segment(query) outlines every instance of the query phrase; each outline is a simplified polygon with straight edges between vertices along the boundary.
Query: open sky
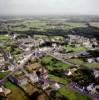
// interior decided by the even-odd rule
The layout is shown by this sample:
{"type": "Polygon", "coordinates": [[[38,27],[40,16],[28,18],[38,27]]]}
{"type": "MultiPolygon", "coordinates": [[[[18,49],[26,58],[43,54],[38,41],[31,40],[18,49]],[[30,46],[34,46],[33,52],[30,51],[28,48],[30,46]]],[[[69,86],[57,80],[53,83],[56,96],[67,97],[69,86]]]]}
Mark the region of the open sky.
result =
{"type": "Polygon", "coordinates": [[[45,15],[49,14],[47,15],[52,14],[50,15],[56,14],[60,14],[64,15],[68,14],[66,15],[73,14],[77,14],[92,15],[99,15],[99,0],[0,0],[0,15],[11,15],[9,14],[14,15],[45,15]]]}

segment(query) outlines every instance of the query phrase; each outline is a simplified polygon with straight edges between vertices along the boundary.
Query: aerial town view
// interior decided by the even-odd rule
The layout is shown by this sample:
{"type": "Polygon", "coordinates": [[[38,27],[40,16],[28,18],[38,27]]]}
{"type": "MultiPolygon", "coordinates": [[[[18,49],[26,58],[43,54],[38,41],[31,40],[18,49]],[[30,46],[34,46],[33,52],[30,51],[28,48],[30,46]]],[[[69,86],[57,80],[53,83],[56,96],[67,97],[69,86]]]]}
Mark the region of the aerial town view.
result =
{"type": "Polygon", "coordinates": [[[71,4],[69,0],[42,0],[43,2],[39,0],[27,0],[29,1],[24,0],[20,0],[20,2],[17,0],[0,0],[0,100],[99,100],[99,11],[96,10],[99,8],[97,4],[99,1],[97,0],[92,0],[86,8],[87,2],[91,0],[78,0],[71,6],[75,5],[75,10],[71,7],[70,13],[74,11],[78,11],[77,15],[69,14],[67,10],[60,13],[60,11],[67,6],[63,3],[71,4]],[[84,1],[81,6],[85,5],[86,11],[81,10],[77,5],[78,8],[76,8],[76,4],[80,5],[80,1],[84,1]],[[55,6],[56,10],[51,11],[53,10],[50,8],[54,8],[52,4],[55,6]],[[89,9],[91,4],[93,9],[94,6],[94,10],[89,9]],[[41,8],[35,8],[38,4],[41,8]],[[63,8],[58,12],[57,13],[58,8],[63,8]],[[55,3],[59,4],[62,6],[56,6],[55,3]],[[67,14],[60,14],[67,12],[67,14]],[[83,13],[79,14],[79,11],[83,13]],[[46,4],[50,3],[49,6],[46,4]],[[24,7],[27,5],[29,7],[24,7]],[[30,8],[27,10],[25,9],[30,8]],[[22,9],[19,11],[17,10],[22,9]],[[45,12],[48,11],[49,13],[45,12]],[[29,13],[35,13],[34,14],[29,13]]]}

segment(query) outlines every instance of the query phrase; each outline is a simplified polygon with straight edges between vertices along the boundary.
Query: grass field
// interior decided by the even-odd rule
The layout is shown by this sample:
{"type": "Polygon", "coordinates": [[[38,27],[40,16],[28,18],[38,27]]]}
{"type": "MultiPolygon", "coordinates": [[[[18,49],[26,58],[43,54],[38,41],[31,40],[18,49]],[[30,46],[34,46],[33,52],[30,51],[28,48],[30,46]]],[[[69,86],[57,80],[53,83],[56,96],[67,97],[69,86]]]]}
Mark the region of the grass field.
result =
{"type": "Polygon", "coordinates": [[[65,87],[63,87],[59,89],[58,92],[60,94],[67,98],[69,100],[90,100],[88,97],[83,95],[79,93],[74,91],[75,90],[70,90],[72,89],[65,87]]]}
{"type": "MultiPolygon", "coordinates": [[[[44,30],[49,29],[54,25],[49,25],[51,26],[47,25],[49,23],[45,21],[38,20],[34,19],[36,20],[28,20],[21,22],[16,23],[13,25],[12,23],[12,26],[15,26],[10,30],[17,31],[27,31],[33,28],[42,29],[46,29],[44,30]],[[24,26],[24,27],[23,28],[23,26],[24,26]]],[[[69,22],[67,22],[66,24],[65,22],[64,29],[64,30],[68,30],[67,31],[73,28],[80,27],[86,27],[85,23],[69,22]]]]}
{"type": "MultiPolygon", "coordinates": [[[[28,21],[28,20],[20,23],[16,23],[16,25],[14,25],[14,27],[10,30],[17,31],[27,31],[31,29],[29,28],[39,28],[46,27],[46,23],[44,22],[39,21],[41,20],[34,20],[28,21]],[[23,26],[24,26],[24,27],[23,28],[23,26]]],[[[13,26],[13,25],[12,24],[12,26],[13,26]]]]}
{"type": "Polygon", "coordinates": [[[86,66],[90,68],[99,68],[99,63],[93,63],[89,64],[90,63],[86,64],[83,64],[86,66]]]}
{"type": "Polygon", "coordinates": [[[8,36],[4,35],[0,35],[0,41],[10,40],[9,39],[11,38],[8,36]]]}
{"type": "Polygon", "coordinates": [[[68,61],[74,64],[80,65],[84,64],[83,60],[76,58],[71,58],[73,59],[68,59],[68,61]]]}
{"type": "Polygon", "coordinates": [[[56,60],[57,59],[50,57],[52,56],[46,56],[42,58],[41,61],[45,66],[48,66],[46,67],[50,70],[57,69],[64,69],[69,68],[69,65],[67,64],[65,64],[60,61],[56,60]]]}
{"type": "Polygon", "coordinates": [[[69,51],[78,52],[86,50],[84,47],[73,47],[69,45],[68,46],[64,46],[64,50],[69,51]]]}
{"type": "Polygon", "coordinates": [[[50,74],[49,77],[49,79],[55,81],[66,85],[67,83],[68,85],[68,81],[66,79],[53,75],[50,74]]]}
{"type": "Polygon", "coordinates": [[[8,95],[8,100],[28,100],[27,96],[25,94],[20,88],[8,81],[4,84],[4,86],[12,91],[12,93],[8,95]]]}

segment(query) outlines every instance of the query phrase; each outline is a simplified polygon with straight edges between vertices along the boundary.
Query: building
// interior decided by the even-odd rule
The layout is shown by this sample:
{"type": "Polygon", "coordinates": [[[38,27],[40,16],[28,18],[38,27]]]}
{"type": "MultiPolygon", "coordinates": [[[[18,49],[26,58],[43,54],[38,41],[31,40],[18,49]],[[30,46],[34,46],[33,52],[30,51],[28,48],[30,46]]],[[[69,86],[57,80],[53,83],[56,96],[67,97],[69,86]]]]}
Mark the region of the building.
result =
{"type": "Polygon", "coordinates": [[[36,73],[32,73],[34,74],[29,74],[29,77],[32,82],[35,83],[39,81],[39,79],[36,73]]]}
{"type": "Polygon", "coordinates": [[[96,61],[92,58],[89,58],[87,59],[88,63],[92,63],[96,61]]]}
{"type": "Polygon", "coordinates": [[[98,58],[97,56],[96,61],[99,62],[99,57],[98,58]]]}
{"type": "Polygon", "coordinates": [[[50,86],[48,82],[44,82],[44,84],[42,84],[42,89],[45,90],[50,86]]]}
{"type": "Polygon", "coordinates": [[[66,77],[67,76],[71,76],[76,70],[77,72],[77,68],[70,68],[72,69],[67,69],[65,72],[66,77]]]}
{"type": "Polygon", "coordinates": [[[60,87],[61,86],[57,83],[54,83],[52,86],[52,87],[54,90],[58,90],[60,87]]]}
{"type": "Polygon", "coordinates": [[[28,83],[28,79],[27,78],[23,78],[19,80],[19,84],[22,86],[27,84],[28,83]]]}
{"type": "Polygon", "coordinates": [[[99,78],[99,69],[95,69],[93,73],[94,73],[95,78],[99,78]]]}
{"type": "Polygon", "coordinates": [[[99,85],[96,85],[93,83],[88,86],[87,87],[88,92],[92,94],[95,94],[99,95],[99,85]]]}

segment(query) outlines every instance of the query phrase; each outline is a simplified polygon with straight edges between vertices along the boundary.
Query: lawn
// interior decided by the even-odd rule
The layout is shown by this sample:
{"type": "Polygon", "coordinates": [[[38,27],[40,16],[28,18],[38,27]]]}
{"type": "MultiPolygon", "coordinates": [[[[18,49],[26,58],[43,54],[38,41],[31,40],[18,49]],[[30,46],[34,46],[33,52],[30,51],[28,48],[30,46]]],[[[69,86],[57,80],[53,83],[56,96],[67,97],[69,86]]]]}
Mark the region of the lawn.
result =
{"type": "Polygon", "coordinates": [[[0,41],[10,40],[9,39],[11,38],[8,36],[4,35],[0,35],[0,41]]]}
{"type": "Polygon", "coordinates": [[[90,63],[92,64],[86,63],[88,64],[83,64],[86,66],[90,68],[99,68],[99,63],[90,63]]]}
{"type": "Polygon", "coordinates": [[[4,86],[12,91],[12,93],[8,95],[8,100],[28,100],[28,98],[25,94],[20,88],[8,81],[4,84],[4,86]]]}
{"type": "Polygon", "coordinates": [[[54,58],[50,56],[44,56],[46,57],[42,57],[41,60],[41,64],[45,66],[48,66],[46,67],[50,70],[57,69],[65,69],[69,67],[69,65],[67,64],[62,63],[62,62],[57,60],[54,58]]]}
{"type": "Polygon", "coordinates": [[[76,58],[71,58],[73,59],[68,59],[68,61],[74,64],[81,65],[84,63],[83,60],[76,58]]]}
{"type": "Polygon", "coordinates": [[[65,46],[64,45],[64,50],[69,51],[78,52],[86,50],[84,47],[73,47],[69,45],[65,46]]]}
{"type": "Polygon", "coordinates": [[[50,80],[58,82],[66,85],[68,82],[67,80],[61,77],[60,77],[53,75],[50,74],[49,77],[50,80]]]}
{"type": "Polygon", "coordinates": [[[57,93],[60,94],[65,97],[69,100],[90,100],[88,97],[81,94],[77,92],[76,92],[68,87],[69,88],[65,87],[63,87],[59,89],[57,93]]]}

